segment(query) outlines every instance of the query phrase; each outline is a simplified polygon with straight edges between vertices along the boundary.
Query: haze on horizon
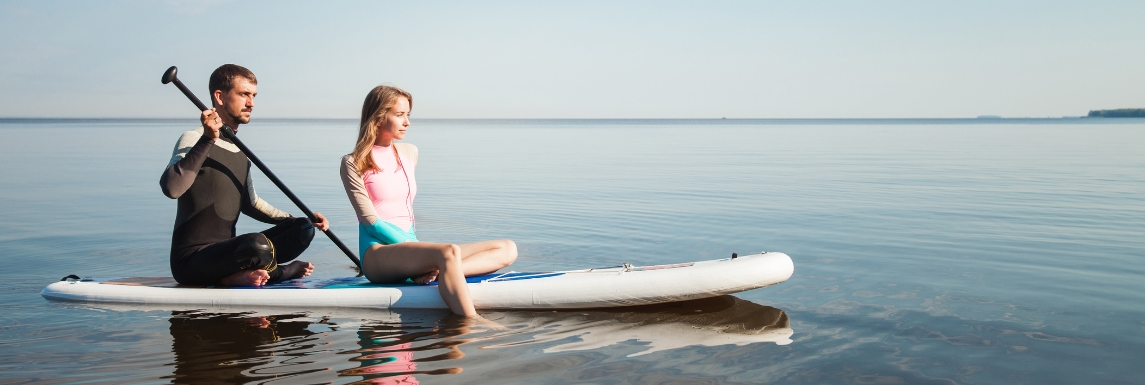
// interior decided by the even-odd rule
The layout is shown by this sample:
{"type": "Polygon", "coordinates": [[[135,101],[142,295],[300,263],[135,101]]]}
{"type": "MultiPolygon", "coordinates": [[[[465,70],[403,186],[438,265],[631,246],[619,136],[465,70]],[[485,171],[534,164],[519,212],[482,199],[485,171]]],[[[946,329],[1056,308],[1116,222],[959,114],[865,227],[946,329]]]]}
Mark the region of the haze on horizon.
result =
{"type": "Polygon", "coordinates": [[[180,78],[205,100],[208,74],[221,63],[236,63],[254,70],[260,82],[255,117],[357,118],[365,92],[377,84],[396,84],[415,95],[414,118],[931,118],[980,116],[1035,117],[1083,116],[1091,109],[1145,108],[1145,22],[1145,2],[911,1],[783,3],[777,2],[577,2],[569,3],[355,2],[119,1],[107,2],[57,1],[4,1],[0,9],[0,117],[196,117],[191,105],[171,86],[158,82],[164,69],[177,64],[180,78]]]}

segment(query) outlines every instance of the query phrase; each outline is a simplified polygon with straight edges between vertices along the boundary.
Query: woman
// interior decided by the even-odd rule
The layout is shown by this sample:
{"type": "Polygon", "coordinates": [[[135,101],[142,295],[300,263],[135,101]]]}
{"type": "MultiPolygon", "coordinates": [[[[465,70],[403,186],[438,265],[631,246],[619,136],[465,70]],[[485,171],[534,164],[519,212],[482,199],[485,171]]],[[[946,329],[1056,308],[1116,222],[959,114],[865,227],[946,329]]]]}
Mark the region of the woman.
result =
{"type": "Polygon", "coordinates": [[[396,87],[377,86],[367,95],[363,106],[357,142],[353,152],[342,158],[341,176],[347,193],[359,220],[359,245],[364,275],[373,283],[398,283],[412,277],[420,285],[438,280],[441,297],[455,314],[477,318],[464,276],[488,274],[510,265],[517,257],[516,244],[509,240],[494,240],[461,245],[421,242],[416,238],[412,204],[417,191],[414,173],[418,159],[418,149],[411,144],[395,143],[403,138],[409,125],[409,114],[412,107],[412,95],[396,87]]]}

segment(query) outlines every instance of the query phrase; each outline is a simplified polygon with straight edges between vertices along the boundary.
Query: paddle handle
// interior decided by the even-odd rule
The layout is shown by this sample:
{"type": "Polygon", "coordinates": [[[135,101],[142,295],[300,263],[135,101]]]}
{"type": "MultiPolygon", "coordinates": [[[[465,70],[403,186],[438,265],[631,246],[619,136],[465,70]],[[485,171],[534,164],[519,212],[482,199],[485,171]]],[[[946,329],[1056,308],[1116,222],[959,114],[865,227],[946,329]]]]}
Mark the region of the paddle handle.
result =
{"type": "MultiPolygon", "coordinates": [[[[189,99],[198,107],[200,111],[204,111],[209,109],[200,99],[177,78],[173,78],[167,81],[174,83],[175,86],[189,99]]],[[[165,76],[165,80],[167,80],[165,76]]]]}

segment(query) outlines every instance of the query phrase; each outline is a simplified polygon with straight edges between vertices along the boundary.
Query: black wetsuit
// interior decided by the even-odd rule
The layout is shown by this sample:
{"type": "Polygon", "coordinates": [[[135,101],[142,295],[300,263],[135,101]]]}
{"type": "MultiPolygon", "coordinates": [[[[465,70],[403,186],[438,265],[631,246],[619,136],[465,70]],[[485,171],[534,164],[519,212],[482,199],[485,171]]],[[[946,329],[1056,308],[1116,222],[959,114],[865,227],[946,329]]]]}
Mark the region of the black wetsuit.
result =
{"type": "Polygon", "coordinates": [[[301,254],[309,245],[314,235],[314,227],[308,219],[292,217],[272,207],[257,197],[251,184],[249,159],[228,140],[222,137],[213,143],[203,135],[201,130],[185,132],[177,144],[172,159],[160,180],[163,193],[170,198],[178,198],[178,208],[173,232],[170,259],[173,276],[179,283],[197,285],[217,285],[221,279],[243,270],[263,269],[268,271],[271,283],[282,280],[282,269],[276,265],[291,261],[301,254]],[[240,212],[262,222],[276,225],[264,231],[236,236],[236,225],[240,212]]]}

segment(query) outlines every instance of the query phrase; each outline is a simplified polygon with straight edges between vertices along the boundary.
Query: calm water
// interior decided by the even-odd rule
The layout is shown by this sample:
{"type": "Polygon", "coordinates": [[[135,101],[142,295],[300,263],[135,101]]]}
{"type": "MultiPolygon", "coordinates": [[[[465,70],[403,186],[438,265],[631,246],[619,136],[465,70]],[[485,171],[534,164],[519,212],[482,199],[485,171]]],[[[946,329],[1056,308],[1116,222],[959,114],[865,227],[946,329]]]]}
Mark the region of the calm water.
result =
{"type": "MultiPolygon", "coordinates": [[[[176,139],[193,121],[0,121],[0,377],[0,384],[39,383],[700,383],[809,383],[1011,384],[1140,383],[1145,352],[1145,120],[719,121],[415,121],[406,140],[420,147],[418,214],[420,239],[463,242],[492,238],[514,238],[521,252],[515,271],[691,261],[766,250],[786,252],[795,260],[796,274],[785,283],[728,297],[647,308],[552,312],[486,312],[510,330],[473,329],[443,311],[202,309],[94,306],[49,302],[38,291],[63,276],[168,276],[167,254],[176,203],[161,195],[157,181],[176,139]]],[[[357,127],[350,121],[256,121],[239,135],[309,206],[331,218],[336,234],[355,245],[356,223],[337,176],[339,158],[351,148],[357,127]]],[[[303,258],[318,264],[317,277],[351,275],[350,263],[328,240],[319,237],[303,258]]],[[[299,213],[266,179],[256,175],[260,195],[276,206],[299,213]]],[[[265,226],[248,218],[239,222],[240,232],[257,231],[265,226]]]]}

